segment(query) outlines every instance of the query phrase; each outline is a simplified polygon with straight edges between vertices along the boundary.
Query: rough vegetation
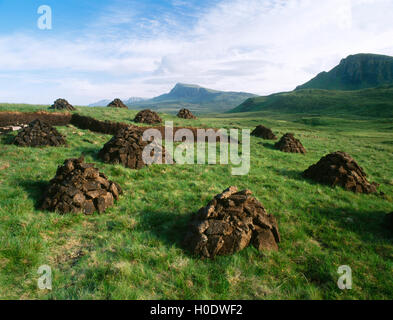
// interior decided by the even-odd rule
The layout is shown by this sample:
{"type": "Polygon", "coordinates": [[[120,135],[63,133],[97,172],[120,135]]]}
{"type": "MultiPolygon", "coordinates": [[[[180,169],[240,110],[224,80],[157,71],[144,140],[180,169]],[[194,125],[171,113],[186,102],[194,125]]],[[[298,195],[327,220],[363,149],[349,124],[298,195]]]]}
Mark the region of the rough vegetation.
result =
{"type": "Polygon", "coordinates": [[[228,255],[242,250],[247,247],[250,243],[259,250],[278,250],[278,244],[280,241],[280,236],[276,219],[273,215],[269,215],[259,201],[252,197],[252,192],[249,190],[238,191],[237,187],[230,187],[210,201],[206,207],[202,207],[192,218],[188,233],[184,241],[185,246],[196,255],[206,258],[213,258],[217,255],[228,255]]]}
{"type": "Polygon", "coordinates": [[[26,127],[20,130],[15,138],[13,143],[19,146],[29,147],[50,146],[56,146],[65,145],[66,141],[64,137],[57,131],[57,129],[37,119],[33,121],[26,127]]]}
{"type": "Polygon", "coordinates": [[[277,149],[284,152],[293,153],[300,153],[305,154],[306,150],[300,141],[300,140],[296,139],[292,133],[287,133],[273,146],[277,149]]]}
{"type": "Polygon", "coordinates": [[[374,183],[370,183],[367,181],[366,174],[364,171],[350,155],[344,152],[339,151],[327,155],[321,159],[318,163],[311,166],[304,172],[304,176],[315,181],[332,186],[341,186],[346,189],[358,193],[373,193],[377,192],[377,185],[374,183]]]}
{"type": "Polygon", "coordinates": [[[41,208],[42,210],[57,211],[61,213],[77,213],[82,212],[88,216],[96,211],[103,213],[109,207],[113,205],[115,199],[117,200],[122,191],[121,187],[116,183],[108,180],[105,174],[100,173],[98,169],[94,168],[94,164],[84,162],[84,157],[77,159],[68,159],[64,161],[64,164],[57,169],[56,176],[50,182],[50,184],[45,193],[41,208]]]}

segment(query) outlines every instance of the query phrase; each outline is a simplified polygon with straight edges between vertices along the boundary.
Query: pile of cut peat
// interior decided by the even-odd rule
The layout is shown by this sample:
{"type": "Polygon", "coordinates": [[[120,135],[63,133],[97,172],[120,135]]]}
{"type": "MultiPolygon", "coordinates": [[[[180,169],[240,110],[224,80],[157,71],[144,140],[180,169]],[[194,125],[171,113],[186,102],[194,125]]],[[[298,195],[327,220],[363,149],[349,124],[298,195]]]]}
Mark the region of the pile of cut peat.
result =
{"type": "Polygon", "coordinates": [[[54,103],[50,108],[50,109],[63,110],[73,111],[76,110],[67,100],[59,98],[54,103]]]}
{"type": "Polygon", "coordinates": [[[196,116],[192,114],[192,112],[190,110],[183,108],[178,112],[177,117],[184,119],[196,119],[196,116]]]}
{"type": "Polygon", "coordinates": [[[132,169],[140,169],[146,165],[157,163],[155,164],[168,163],[164,158],[168,156],[165,151],[164,147],[154,142],[150,143],[149,141],[143,141],[143,131],[137,130],[133,127],[129,127],[118,132],[113,136],[111,140],[106,143],[99,153],[99,156],[104,162],[114,164],[119,164],[132,169]],[[143,153],[146,148],[146,154],[143,153]]]}
{"type": "Polygon", "coordinates": [[[147,109],[139,112],[135,117],[134,122],[140,123],[153,124],[160,123],[163,121],[162,120],[159,115],[155,112],[149,109],[147,109]]]}
{"type": "Polygon", "coordinates": [[[272,130],[262,125],[258,125],[252,132],[251,135],[262,138],[266,140],[276,140],[277,138],[272,131],[272,130]]]}
{"type": "Polygon", "coordinates": [[[341,186],[346,189],[358,193],[373,193],[377,192],[377,184],[368,182],[364,171],[350,155],[344,152],[339,151],[329,154],[324,157],[317,163],[308,168],[303,174],[307,178],[314,180],[314,181],[332,186],[341,186]]]}
{"type": "Polygon", "coordinates": [[[291,153],[297,153],[306,154],[306,150],[302,144],[298,139],[296,139],[292,133],[286,133],[274,146],[275,148],[281,151],[291,153]]]}
{"type": "Polygon", "coordinates": [[[128,107],[119,99],[117,98],[115,99],[106,106],[108,107],[121,108],[128,109],[128,107]]]}
{"type": "Polygon", "coordinates": [[[48,188],[45,193],[41,209],[52,211],[57,211],[61,213],[75,213],[82,212],[88,215],[96,211],[100,213],[104,212],[107,208],[113,205],[115,199],[117,200],[122,191],[121,187],[116,183],[108,180],[106,176],[93,166],[95,164],[84,163],[83,157],[76,159],[71,159],[65,160],[64,164],[57,169],[55,178],[51,180],[48,188]]]}
{"type": "Polygon", "coordinates": [[[252,192],[248,190],[240,191],[235,187],[230,187],[210,201],[206,207],[202,207],[198,212],[193,215],[184,243],[185,247],[190,250],[193,254],[206,258],[212,258],[218,255],[228,255],[239,251],[251,244],[259,250],[278,250],[278,245],[280,238],[276,219],[273,215],[269,215],[263,206],[256,198],[252,197],[252,192]]]}
{"type": "Polygon", "coordinates": [[[42,121],[38,119],[30,122],[28,126],[19,131],[13,142],[15,145],[27,147],[50,146],[58,146],[66,144],[65,138],[57,131],[57,129],[42,121]]]}

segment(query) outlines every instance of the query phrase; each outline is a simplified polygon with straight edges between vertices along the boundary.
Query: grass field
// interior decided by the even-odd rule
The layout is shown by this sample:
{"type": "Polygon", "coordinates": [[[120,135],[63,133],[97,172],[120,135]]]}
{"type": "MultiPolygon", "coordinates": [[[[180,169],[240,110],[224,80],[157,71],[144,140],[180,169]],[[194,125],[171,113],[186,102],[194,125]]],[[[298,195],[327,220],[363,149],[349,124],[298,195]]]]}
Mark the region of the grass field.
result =
{"type": "MultiPolygon", "coordinates": [[[[71,127],[58,127],[59,131],[67,136],[69,147],[21,148],[10,144],[13,134],[0,136],[0,299],[393,299],[393,234],[383,226],[384,215],[393,211],[393,120],[382,119],[318,117],[258,112],[208,116],[187,122],[165,114],[164,120],[173,120],[175,125],[209,126],[220,128],[253,128],[260,123],[269,126],[279,136],[287,132],[294,132],[308,150],[308,155],[288,154],[273,150],[273,142],[251,137],[251,170],[247,176],[231,176],[231,166],[215,165],[154,165],[137,171],[103,163],[97,157],[98,151],[110,137],[71,127]],[[268,211],[278,218],[282,241],[278,252],[259,252],[251,246],[236,255],[203,261],[189,255],[180,245],[190,214],[206,204],[212,197],[231,185],[251,189],[268,211]],[[54,177],[56,169],[66,158],[77,157],[83,152],[88,162],[94,162],[99,169],[123,187],[124,195],[104,215],[61,215],[37,210],[36,206],[48,181],[54,177]],[[339,150],[346,151],[355,158],[368,174],[369,180],[377,182],[385,195],[364,195],[313,183],[302,178],[301,173],[327,153],[339,150]],[[353,290],[341,291],[337,285],[338,275],[337,270],[340,265],[350,265],[353,273],[353,290]],[[37,289],[38,267],[45,264],[51,266],[53,275],[52,291],[37,289]]],[[[131,123],[135,111],[77,107],[79,113],[97,118],[131,123]]],[[[37,110],[45,107],[1,105],[0,110],[37,110]]]]}

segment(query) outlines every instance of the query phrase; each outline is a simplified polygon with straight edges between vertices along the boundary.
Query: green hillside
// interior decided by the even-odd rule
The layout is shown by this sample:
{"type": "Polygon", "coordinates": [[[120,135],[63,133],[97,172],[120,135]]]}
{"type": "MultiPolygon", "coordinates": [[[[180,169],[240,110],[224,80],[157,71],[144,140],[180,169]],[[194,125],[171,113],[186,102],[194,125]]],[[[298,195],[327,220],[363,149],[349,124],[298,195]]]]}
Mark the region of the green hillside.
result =
{"type": "Polygon", "coordinates": [[[232,113],[258,111],[269,111],[291,113],[304,113],[322,115],[352,115],[378,117],[393,117],[393,86],[383,86],[383,87],[353,91],[340,91],[313,89],[305,89],[281,93],[248,99],[236,108],[230,111],[232,113]]]}
{"type": "Polygon", "coordinates": [[[328,72],[323,72],[319,74],[313,79],[301,86],[297,87],[297,90],[302,89],[315,89],[338,90],[356,90],[368,88],[373,88],[385,85],[393,85],[393,57],[373,54],[358,54],[356,55],[352,55],[342,60],[338,66],[328,72]]]}
{"type": "MultiPolygon", "coordinates": [[[[17,132],[0,135],[0,299],[82,299],[86,300],[191,299],[318,300],[322,299],[357,300],[379,299],[391,300],[393,296],[393,235],[383,222],[386,214],[393,211],[393,124],[386,119],[366,118],[349,120],[338,117],[320,117],[320,126],[297,119],[300,115],[261,112],[253,113],[206,115],[194,120],[180,119],[172,115],[160,114],[164,120],[173,120],[175,126],[252,129],[261,123],[271,128],[278,137],[292,131],[308,151],[306,155],[284,153],[274,149],[274,142],[251,136],[250,173],[244,176],[231,176],[232,165],[190,164],[152,165],[137,171],[105,163],[96,156],[111,136],[80,129],[71,125],[56,128],[67,138],[68,147],[24,148],[10,144],[17,132]],[[220,192],[231,185],[251,190],[269,213],[277,217],[282,238],[278,251],[259,251],[251,246],[233,255],[201,260],[184,250],[182,244],[191,216],[220,192]],[[103,173],[123,187],[124,195],[102,215],[63,214],[39,210],[37,206],[47,185],[65,159],[77,157],[82,154],[103,173]],[[367,172],[369,180],[380,184],[378,190],[385,194],[358,194],[312,182],[302,177],[302,172],[326,154],[338,150],[348,151],[367,172]],[[354,284],[352,290],[340,290],[336,284],[340,275],[337,271],[342,264],[352,267],[354,284]],[[45,264],[52,268],[52,290],[37,289],[38,268],[45,264]]],[[[119,121],[132,124],[136,111],[124,109],[77,107],[77,113],[101,120],[119,121]]],[[[28,111],[47,110],[48,106],[8,105],[1,104],[0,111],[28,111]]]]}

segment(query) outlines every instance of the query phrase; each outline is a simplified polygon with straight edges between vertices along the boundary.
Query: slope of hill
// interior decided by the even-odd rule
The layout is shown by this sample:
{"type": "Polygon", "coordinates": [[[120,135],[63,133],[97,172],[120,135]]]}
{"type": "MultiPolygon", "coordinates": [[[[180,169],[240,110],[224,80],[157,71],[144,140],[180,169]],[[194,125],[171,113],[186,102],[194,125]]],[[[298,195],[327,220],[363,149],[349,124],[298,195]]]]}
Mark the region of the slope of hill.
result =
{"type": "MultiPolygon", "coordinates": [[[[87,105],[90,107],[106,107],[113,99],[112,100],[108,99],[106,99],[87,105]]],[[[126,100],[123,100],[123,103],[127,104],[125,105],[139,102],[146,100],[143,98],[136,97],[132,97],[126,100]]]]}
{"type": "Polygon", "coordinates": [[[296,90],[303,89],[315,89],[338,90],[355,90],[378,87],[384,85],[389,85],[393,84],[393,57],[373,54],[358,54],[349,56],[341,61],[340,64],[330,71],[321,73],[308,82],[296,88],[296,90]]]}
{"type": "Polygon", "coordinates": [[[201,87],[197,85],[184,84],[178,83],[170,92],[151,99],[140,102],[126,104],[133,108],[145,108],[147,107],[164,112],[176,112],[181,108],[185,107],[196,113],[221,112],[224,112],[229,110],[243,102],[246,99],[252,97],[256,97],[256,95],[243,92],[227,92],[214,90],[201,87]]]}
{"type": "Polygon", "coordinates": [[[242,112],[260,111],[264,110],[269,111],[293,113],[303,113],[325,115],[352,115],[382,117],[393,117],[393,85],[375,88],[352,91],[320,90],[321,89],[304,89],[248,99],[236,108],[230,111],[231,113],[242,112]]]}

